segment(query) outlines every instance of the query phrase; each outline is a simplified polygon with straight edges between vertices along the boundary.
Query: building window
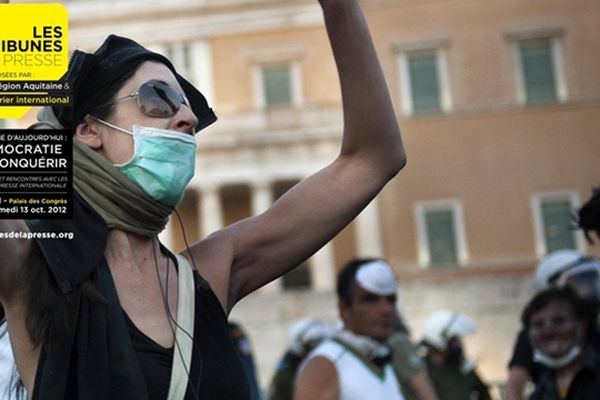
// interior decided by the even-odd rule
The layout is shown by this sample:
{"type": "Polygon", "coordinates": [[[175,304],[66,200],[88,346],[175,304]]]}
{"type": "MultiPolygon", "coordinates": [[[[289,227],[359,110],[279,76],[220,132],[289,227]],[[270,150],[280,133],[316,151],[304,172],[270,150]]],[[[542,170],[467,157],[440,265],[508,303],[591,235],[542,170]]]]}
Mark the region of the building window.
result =
{"type": "Polygon", "coordinates": [[[567,100],[567,90],[561,44],[565,31],[561,28],[551,28],[537,31],[506,33],[505,38],[513,48],[518,89],[517,96],[520,104],[539,104],[563,102],[567,100]]]}
{"type": "Polygon", "coordinates": [[[300,72],[299,64],[295,63],[272,63],[264,65],[260,65],[254,68],[255,102],[259,108],[275,108],[295,106],[300,104],[302,100],[300,72]]]}
{"type": "Polygon", "coordinates": [[[260,66],[256,69],[255,78],[256,98],[256,102],[259,108],[273,108],[294,106],[300,104],[302,100],[302,95],[300,79],[300,66],[296,63],[287,63],[283,64],[268,64],[260,66]]]}
{"type": "Polygon", "coordinates": [[[571,249],[575,248],[575,240],[572,229],[571,212],[570,202],[567,199],[549,200],[541,202],[544,231],[544,238],[546,242],[547,250],[549,252],[560,249],[568,248],[571,249]]]}
{"type": "Polygon", "coordinates": [[[303,47],[288,46],[282,47],[266,47],[255,50],[249,54],[248,62],[251,67],[252,80],[254,99],[254,104],[259,110],[297,107],[303,103],[302,76],[302,65],[307,50],[303,47]]]}
{"type": "Polygon", "coordinates": [[[290,68],[287,64],[281,66],[271,66],[263,67],[262,69],[264,96],[265,104],[268,106],[284,106],[292,104],[291,73],[290,68]]]}
{"type": "Polygon", "coordinates": [[[548,194],[538,195],[534,197],[534,216],[538,256],[542,256],[556,250],[565,249],[580,249],[582,245],[582,241],[581,234],[575,230],[575,226],[573,220],[573,214],[579,202],[578,197],[575,193],[562,193],[557,194],[548,194]]]}
{"type": "Polygon", "coordinates": [[[408,54],[408,70],[413,113],[418,114],[437,113],[441,111],[440,90],[438,75],[437,59],[434,51],[420,51],[408,54]]]}
{"type": "Polygon", "coordinates": [[[544,38],[546,39],[532,39],[519,41],[518,45],[522,72],[523,86],[525,93],[525,100],[527,104],[548,103],[556,102],[558,98],[556,73],[556,69],[554,61],[552,39],[544,38]]]}
{"type": "Polygon", "coordinates": [[[401,104],[403,113],[408,116],[419,115],[437,114],[449,110],[451,106],[449,84],[445,54],[445,50],[441,48],[430,48],[411,50],[407,50],[400,46],[398,62],[400,80],[401,104]]]}
{"type": "Polygon", "coordinates": [[[419,261],[421,265],[435,267],[465,264],[466,258],[466,250],[463,219],[462,216],[462,208],[459,202],[454,201],[424,203],[417,205],[417,222],[419,242],[419,261]]]}
{"type": "Polygon", "coordinates": [[[309,289],[311,286],[311,280],[310,271],[307,263],[304,263],[299,266],[291,270],[282,276],[282,283],[284,290],[300,290],[309,289]]]}
{"type": "Polygon", "coordinates": [[[164,46],[164,53],[167,58],[171,61],[181,76],[189,77],[192,69],[192,59],[191,54],[190,43],[184,42],[173,42],[171,43],[166,43],[164,46]]]}
{"type": "Polygon", "coordinates": [[[425,213],[425,218],[427,241],[429,249],[430,265],[448,264],[457,264],[457,255],[454,216],[452,210],[432,210],[425,213]]]}

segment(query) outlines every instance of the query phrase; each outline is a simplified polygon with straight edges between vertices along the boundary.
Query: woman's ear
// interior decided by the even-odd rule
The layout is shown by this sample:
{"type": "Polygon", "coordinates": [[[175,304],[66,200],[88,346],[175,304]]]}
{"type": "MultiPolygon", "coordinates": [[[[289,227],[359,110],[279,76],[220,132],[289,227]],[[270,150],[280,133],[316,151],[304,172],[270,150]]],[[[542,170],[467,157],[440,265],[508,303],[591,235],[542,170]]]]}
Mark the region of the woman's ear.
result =
{"type": "Polygon", "coordinates": [[[74,138],[85,144],[93,149],[98,149],[102,146],[102,142],[98,128],[98,124],[90,118],[86,116],[80,124],[75,128],[74,138]]]}

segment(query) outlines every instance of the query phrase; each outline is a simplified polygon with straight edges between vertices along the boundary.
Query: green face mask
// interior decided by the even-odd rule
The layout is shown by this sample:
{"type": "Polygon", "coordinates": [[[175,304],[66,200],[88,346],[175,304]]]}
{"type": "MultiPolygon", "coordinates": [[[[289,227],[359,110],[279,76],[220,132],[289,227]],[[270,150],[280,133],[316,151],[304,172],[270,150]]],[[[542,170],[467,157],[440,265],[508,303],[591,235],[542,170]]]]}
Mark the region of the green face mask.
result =
{"type": "Polygon", "coordinates": [[[130,160],[122,164],[114,164],[118,169],[141,188],[145,193],[158,202],[175,208],[183,197],[185,188],[193,176],[195,168],[196,143],[193,136],[181,132],[133,125],[133,133],[96,118],[97,121],[134,137],[134,155],[130,160]]]}

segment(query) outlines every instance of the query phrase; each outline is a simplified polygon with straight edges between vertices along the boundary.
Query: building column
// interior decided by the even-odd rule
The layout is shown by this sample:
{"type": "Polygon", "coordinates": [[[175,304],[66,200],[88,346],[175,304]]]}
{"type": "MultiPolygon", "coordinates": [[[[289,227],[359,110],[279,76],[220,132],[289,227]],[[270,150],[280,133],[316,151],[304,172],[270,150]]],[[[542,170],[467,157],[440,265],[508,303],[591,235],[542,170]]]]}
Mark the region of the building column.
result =
{"type": "Polygon", "coordinates": [[[158,238],[159,236],[159,241],[167,248],[171,250],[173,250],[173,223],[177,223],[171,218],[169,218],[169,221],[162,232],[159,233],[158,238]]]}
{"type": "Polygon", "coordinates": [[[355,229],[357,248],[357,253],[359,257],[383,257],[384,255],[381,235],[379,213],[378,201],[375,197],[358,216],[356,219],[356,229],[355,229]]]}
{"type": "Polygon", "coordinates": [[[223,213],[221,201],[219,193],[219,188],[216,186],[211,186],[201,188],[201,209],[199,214],[202,237],[204,238],[223,227],[223,213]]]}
{"type": "Polygon", "coordinates": [[[336,273],[335,268],[333,247],[330,241],[309,259],[309,266],[313,289],[316,291],[328,291],[335,290],[335,281],[336,273]]]}
{"type": "Polygon", "coordinates": [[[273,202],[273,195],[271,186],[270,182],[257,182],[252,184],[251,189],[252,191],[251,195],[251,199],[252,215],[255,216],[260,214],[266,211],[270,207],[273,202]]]}
{"type": "Polygon", "coordinates": [[[156,53],[158,53],[165,56],[166,57],[168,57],[168,53],[166,47],[164,43],[154,43],[147,47],[147,48],[152,51],[156,53]]]}
{"type": "Polygon", "coordinates": [[[186,44],[182,42],[174,42],[170,44],[170,55],[169,53],[170,60],[177,70],[185,76],[188,75],[186,59],[185,58],[185,48],[186,44]]]}
{"type": "Polygon", "coordinates": [[[214,105],[215,101],[214,96],[213,73],[213,64],[211,47],[207,40],[198,40],[190,43],[190,78],[193,84],[200,90],[207,100],[209,105],[214,105]]]}

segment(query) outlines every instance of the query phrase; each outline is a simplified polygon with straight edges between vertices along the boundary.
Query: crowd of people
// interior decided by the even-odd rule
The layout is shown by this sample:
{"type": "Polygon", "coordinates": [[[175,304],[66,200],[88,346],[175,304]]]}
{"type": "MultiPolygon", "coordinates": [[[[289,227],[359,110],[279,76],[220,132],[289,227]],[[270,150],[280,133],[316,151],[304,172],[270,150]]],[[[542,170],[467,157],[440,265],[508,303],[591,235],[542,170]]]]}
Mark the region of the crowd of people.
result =
{"type": "MultiPolygon", "coordinates": [[[[41,233],[34,239],[0,239],[0,398],[83,400],[238,400],[260,398],[249,340],[239,325],[227,320],[232,307],[247,295],[289,271],[320,249],[348,224],[407,163],[395,113],[359,0],[319,0],[339,76],[344,118],[340,155],[322,170],[301,181],[263,213],[224,228],[174,254],[159,242],[158,236],[177,207],[195,171],[196,134],[218,119],[201,92],[180,75],[169,60],[128,38],[110,35],[93,54],[75,50],[64,78],[72,90],[73,104],[42,108],[32,129],[68,129],[73,131],[73,214],[71,219],[0,220],[0,231],[41,233]],[[44,232],[73,232],[73,239],[46,239],[44,232]]],[[[336,294],[340,326],[332,327],[310,318],[292,325],[289,347],[278,366],[268,395],[271,400],[483,400],[490,399],[489,389],[465,353],[464,337],[476,331],[476,323],[458,310],[440,310],[427,317],[422,339],[414,345],[396,300],[398,282],[393,268],[383,259],[367,258],[350,260],[338,275],[336,294]]],[[[579,254],[565,263],[541,263],[543,285],[523,310],[522,327],[510,366],[508,389],[509,400],[522,399],[528,382],[533,382],[532,400],[600,400],[597,321],[600,269],[596,260],[579,254]]],[[[580,224],[590,241],[600,230],[598,192],[580,212],[580,224]]]]}
{"type": "Polygon", "coordinates": [[[476,372],[475,364],[466,357],[462,339],[477,330],[475,322],[463,313],[449,310],[439,310],[426,317],[422,338],[417,344],[412,342],[409,329],[397,305],[397,280],[392,268],[384,259],[351,259],[339,273],[337,283],[338,311],[341,325],[330,326],[313,319],[304,319],[293,324],[290,330],[290,346],[277,367],[268,391],[268,400],[366,400],[370,399],[411,400],[454,400],[491,399],[488,388],[476,372]]]}
{"type": "MultiPolygon", "coordinates": [[[[488,400],[492,398],[489,385],[480,377],[473,362],[466,357],[463,339],[477,330],[477,323],[464,313],[444,309],[435,311],[425,319],[421,338],[416,344],[411,340],[410,331],[396,303],[396,280],[392,268],[382,259],[356,259],[349,262],[338,275],[337,287],[339,316],[342,322],[341,328],[326,327],[320,322],[311,319],[311,324],[318,327],[319,334],[312,336],[309,347],[297,346],[303,335],[296,336],[290,349],[278,367],[268,391],[270,400],[315,399],[319,400],[388,399],[423,400],[488,400]],[[280,370],[292,347],[303,349],[295,353],[293,367],[287,370],[285,382],[279,378],[280,370]],[[318,340],[323,343],[315,347],[318,340]]],[[[499,394],[505,400],[600,400],[600,261],[577,250],[565,249],[551,252],[537,264],[534,279],[535,293],[523,308],[521,319],[522,330],[516,335],[514,349],[508,365],[505,389],[499,394]]],[[[600,237],[600,191],[595,190],[592,196],[578,212],[577,223],[592,246],[600,237]]]]}
{"type": "MultiPolygon", "coordinates": [[[[413,344],[408,327],[396,305],[396,283],[392,269],[384,260],[358,259],[348,263],[338,277],[338,311],[342,323],[340,327],[329,326],[313,319],[304,319],[292,325],[290,346],[278,365],[268,391],[268,400],[344,400],[377,399],[436,400],[492,400],[490,388],[477,372],[475,363],[466,357],[463,339],[477,330],[477,324],[464,313],[444,309],[433,312],[425,320],[421,339],[413,344]]],[[[589,400],[600,399],[600,266],[600,262],[575,250],[559,250],[548,255],[538,264],[536,272],[537,291],[524,307],[521,317],[522,329],[517,335],[507,372],[508,379],[500,398],[510,400],[589,400]]]]}

